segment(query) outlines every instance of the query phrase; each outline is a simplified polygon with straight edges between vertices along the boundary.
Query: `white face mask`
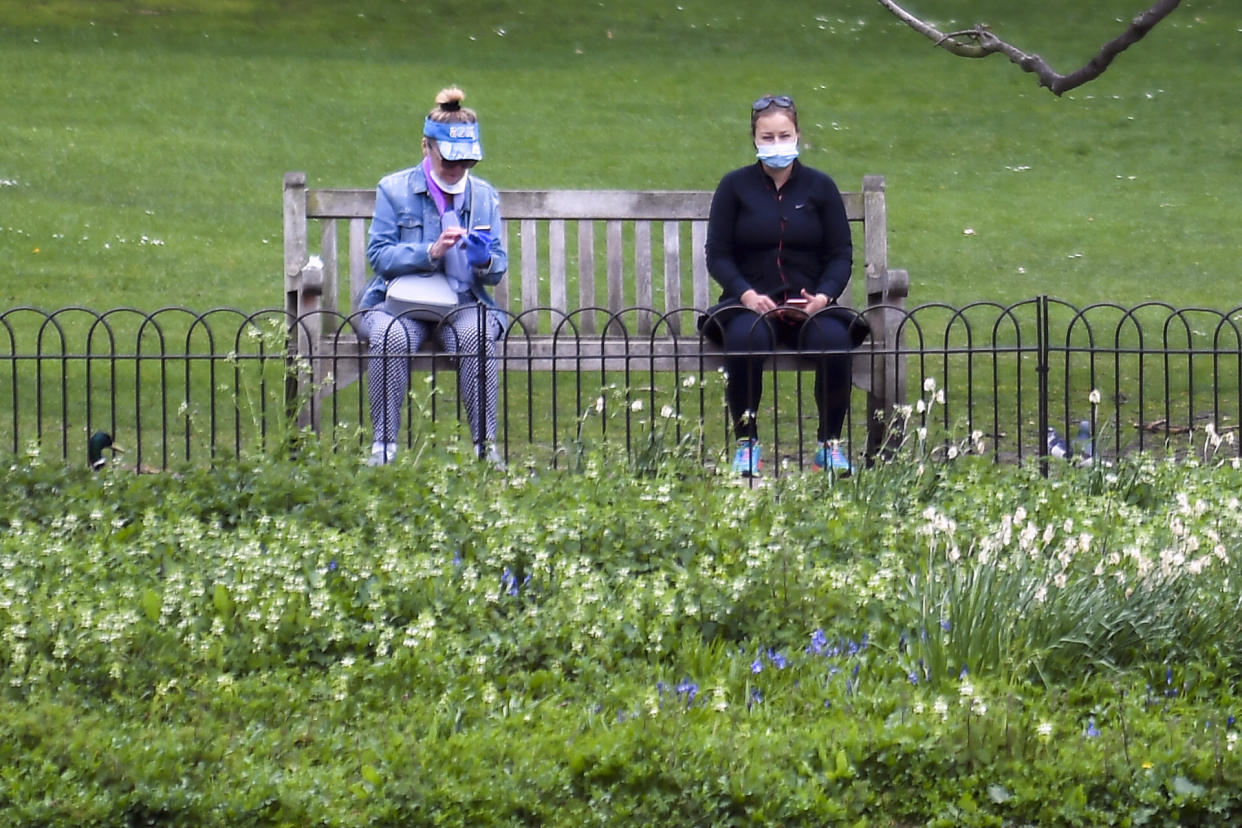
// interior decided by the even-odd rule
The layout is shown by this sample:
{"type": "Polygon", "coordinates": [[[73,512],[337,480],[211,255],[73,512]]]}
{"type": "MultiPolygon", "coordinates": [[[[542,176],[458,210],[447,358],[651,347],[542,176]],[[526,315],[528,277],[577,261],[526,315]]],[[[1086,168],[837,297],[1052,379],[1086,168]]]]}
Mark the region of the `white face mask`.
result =
{"type": "Polygon", "coordinates": [[[756,157],[765,165],[772,168],[781,169],[789,166],[798,156],[798,144],[796,140],[789,142],[759,145],[756,149],[756,157]]]}
{"type": "Polygon", "coordinates": [[[454,184],[448,184],[444,182],[435,173],[432,169],[430,173],[432,179],[435,183],[444,193],[454,195],[464,193],[469,176],[468,169],[459,180],[454,184]]]}

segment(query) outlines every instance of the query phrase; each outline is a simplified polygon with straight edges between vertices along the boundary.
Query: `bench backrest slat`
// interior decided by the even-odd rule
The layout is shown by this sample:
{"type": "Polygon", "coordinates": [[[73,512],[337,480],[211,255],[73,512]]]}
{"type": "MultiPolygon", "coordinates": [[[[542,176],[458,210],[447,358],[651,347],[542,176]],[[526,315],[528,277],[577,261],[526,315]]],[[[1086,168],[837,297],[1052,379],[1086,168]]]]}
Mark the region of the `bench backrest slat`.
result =
{"type": "MultiPolygon", "coordinates": [[[[338,221],[330,221],[323,224],[321,232],[321,238],[320,255],[324,265],[325,280],[331,282],[339,272],[338,240],[338,221]]],[[[327,297],[327,310],[337,310],[332,304],[335,299],[335,291],[327,297]]]]}
{"type": "Polygon", "coordinates": [[[366,255],[369,226],[369,220],[355,217],[349,220],[349,297],[359,296],[370,277],[370,270],[366,255]]]}
{"type": "MultiPolygon", "coordinates": [[[[593,222],[578,222],[578,261],[579,307],[588,308],[596,306],[596,283],[593,277],[595,270],[595,226],[593,222]]],[[[582,322],[584,333],[595,333],[594,314],[586,314],[582,322]]]]}

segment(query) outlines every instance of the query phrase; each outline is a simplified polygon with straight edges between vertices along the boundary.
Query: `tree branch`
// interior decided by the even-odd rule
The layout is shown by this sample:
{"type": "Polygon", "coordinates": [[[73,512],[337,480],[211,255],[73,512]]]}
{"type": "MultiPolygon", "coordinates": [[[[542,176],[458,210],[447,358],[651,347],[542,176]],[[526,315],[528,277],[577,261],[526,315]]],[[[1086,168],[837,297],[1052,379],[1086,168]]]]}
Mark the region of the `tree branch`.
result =
{"type": "Polygon", "coordinates": [[[1067,74],[1057,73],[1040,55],[1027,53],[996,36],[986,24],[979,24],[970,29],[946,33],[905,10],[896,0],[876,0],[884,7],[914,30],[924,35],[936,45],[960,57],[983,58],[996,53],[1002,54],[1025,71],[1035,74],[1039,78],[1040,84],[1059,96],[1102,75],[1120,53],[1140,40],[1179,5],[1182,0],[1157,0],[1151,7],[1137,15],[1120,35],[1104,44],[1097,53],[1082,68],[1067,74]]]}

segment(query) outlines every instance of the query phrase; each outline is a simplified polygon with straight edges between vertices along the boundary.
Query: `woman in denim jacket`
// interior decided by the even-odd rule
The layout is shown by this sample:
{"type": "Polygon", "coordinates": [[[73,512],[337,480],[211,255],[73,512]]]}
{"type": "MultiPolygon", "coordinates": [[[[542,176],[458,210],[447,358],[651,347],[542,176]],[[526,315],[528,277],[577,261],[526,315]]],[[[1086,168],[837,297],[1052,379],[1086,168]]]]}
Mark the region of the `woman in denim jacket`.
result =
{"type": "Polygon", "coordinates": [[[374,275],[359,297],[361,335],[369,342],[369,395],[374,438],[369,464],[382,465],[395,459],[401,410],[409,385],[408,355],[418,349],[430,334],[440,349],[458,354],[458,392],[468,419],[477,456],[499,466],[502,461],[496,449],[498,373],[496,350],[504,331],[503,314],[485,288],[498,284],[506,271],[509,259],[499,237],[501,219],[498,194],[491,185],[469,173],[482,156],[476,113],[460,105],[465,95],[455,87],[442,90],[424,123],[422,164],[385,176],[378,184],[367,252],[374,275]],[[458,293],[458,306],[439,323],[401,316],[399,310],[385,305],[389,282],[397,276],[444,274],[458,293]]]}

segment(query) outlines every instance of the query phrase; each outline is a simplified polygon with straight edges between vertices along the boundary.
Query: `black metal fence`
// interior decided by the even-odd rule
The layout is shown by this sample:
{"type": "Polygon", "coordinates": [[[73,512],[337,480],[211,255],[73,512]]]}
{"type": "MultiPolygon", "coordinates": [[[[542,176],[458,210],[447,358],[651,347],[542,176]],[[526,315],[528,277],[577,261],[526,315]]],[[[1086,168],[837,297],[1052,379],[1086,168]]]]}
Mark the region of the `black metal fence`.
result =
{"type": "MultiPolygon", "coordinates": [[[[1242,415],[1242,308],[1226,311],[1152,303],[1131,307],[1103,304],[1079,308],[1044,296],[1013,304],[922,305],[903,314],[896,348],[864,359],[896,354],[904,363],[905,406],[888,413],[901,439],[1018,462],[1060,454],[1060,442],[1049,443],[1050,428],[1074,453],[1108,459],[1133,451],[1242,453],[1236,434],[1242,415]]],[[[163,469],[280,450],[312,407],[321,437],[339,450],[362,453],[371,440],[364,356],[329,347],[353,334],[353,319],[335,319],[337,338],[317,319],[320,346],[302,363],[289,355],[288,334],[304,327],[281,311],[159,309],[155,311],[15,308],[0,313],[0,450],[85,463],[87,435],[101,429],[112,433],[130,465],[163,469]],[[291,394],[299,370],[319,380],[309,397],[291,394]]],[[[502,452],[511,460],[560,466],[591,446],[612,447],[633,457],[660,450],[692,451],[709,463],[726,459],[732,442],[720,373],[692,350],[671,360],[597,358],[617,348],[597,335],[560,339],[560,352],[579,350],[584,357],[536,366],[535,355],[503,357],[499,395],[502,452]]],[[[759,414],[766,455],[777,460],[774,471],[802,466],[813,449],[815,409],[808,373],[773,366],[759,414]]],[[[464,435],[452,357],[422,355],[403,418],[402,439],[405,443],[464,435]]],[[[855,393],[847,426],[849,449],[860,459],[866,431],[865,394],[855,393]]],[[[612,334],[623,325],[597,327],[612,334]]]]}

